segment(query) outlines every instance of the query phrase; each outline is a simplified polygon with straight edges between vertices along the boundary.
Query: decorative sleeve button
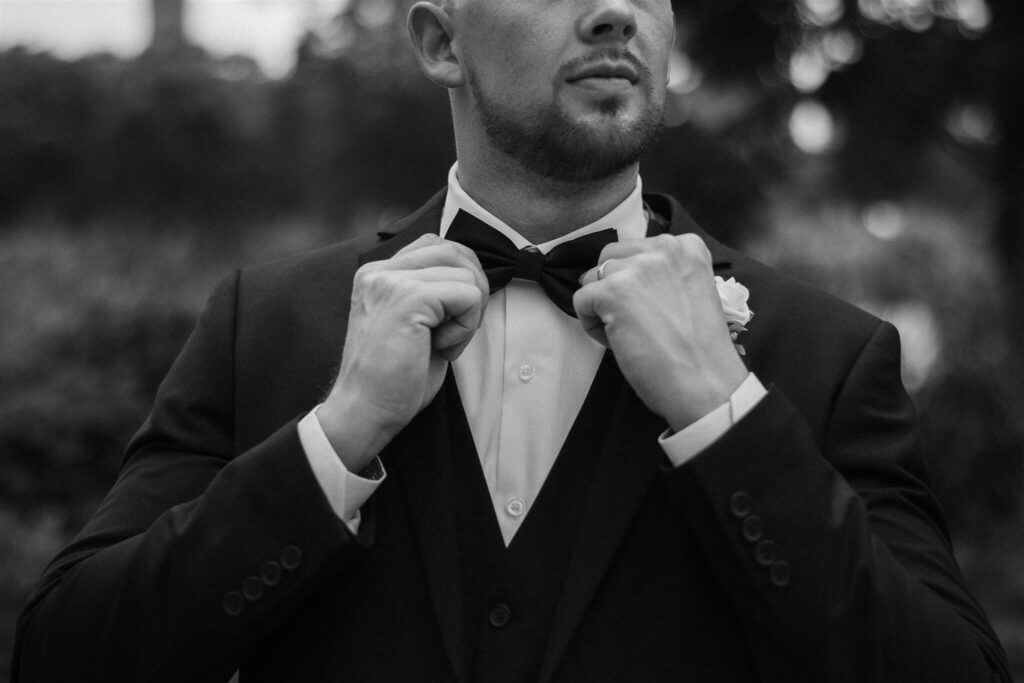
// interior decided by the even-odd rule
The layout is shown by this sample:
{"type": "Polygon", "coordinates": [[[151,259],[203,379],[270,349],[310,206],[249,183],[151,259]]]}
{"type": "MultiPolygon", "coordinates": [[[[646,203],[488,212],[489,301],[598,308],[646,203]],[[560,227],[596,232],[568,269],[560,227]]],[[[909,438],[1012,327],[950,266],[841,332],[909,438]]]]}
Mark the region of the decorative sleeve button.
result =
{"type": "Polygon", "coordinates": [[[743,518],[751,513],[751,498],[748,492],[742,491],[736,491],[730,497],[730,510],[733,516],[737,518],[743,518]]]}
{"type": "Polygon", "coordinates": [[[261,568],[260,576],[264,584],[268,586],[273,586],[280,582],[281,574],[281,565],[273,561],[267,561],[261,568]]]}
{"type": "Polygon", "coordinates": [[[743,537],[749,542],[753,543],[759,541],[763,535],[763,527],[761,518],[756,515],[750,515],[744,519],[741,526],[743,537]]]}
{"type": "Polygon", "coordinates": [[[787,561],[778,561],[771,565],[769,573],[770,579],[773,584],[778,587],[785,587],[791,582],[792,576],[792,567],[787,561]]]}
{"type": "Polygon", "coordinates": [[[777,546],[775,542],[769,539],[764,539],[757,543],[755,550],[755,559],[757,563],[765,567],[770,566],[777,560],[777,546]]]}
{"type": "Polygon", "coordinates": [[[255,601],[263,596],[265,589],[265,584],[258,576],[249,576],[242,582],[242,592],[245,598],[250,601],[255,601]]]}
{"type": "Polygon", "coordinates": [[[232,617],[240,615],[245,607],[245,601],[240,592],[232,591],[225,594],[222,603],[222,607],[225,613],[232,617]]]}
{"type": "Polygon", "coordinates": [[[301,549],[293,545],[288,545],[282,551],[280,561],[281,566],[286,570],[293,571],[298,568],[302,561],[303,555],[301,549]]]}

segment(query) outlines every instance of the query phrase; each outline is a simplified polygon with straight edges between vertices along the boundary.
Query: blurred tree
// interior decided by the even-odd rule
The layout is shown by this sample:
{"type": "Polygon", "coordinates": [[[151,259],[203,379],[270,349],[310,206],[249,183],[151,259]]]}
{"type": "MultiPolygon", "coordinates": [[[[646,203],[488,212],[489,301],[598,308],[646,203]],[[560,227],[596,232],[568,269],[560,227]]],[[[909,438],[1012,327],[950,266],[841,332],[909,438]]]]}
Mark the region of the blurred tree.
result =
{"type": "Polygon", "coordinates": [[[0,219],[8,218],[22,206],[47,202],[54,194],[64,197],[63,209],[73,214],[80,210],[94,188],[88,169],[103,99],[103,85],[92,70],[82,64],[66,64],[48,56],[36,56],[19,48],[3,53],[0,65],[0,219]]]}
{"type": "MultiPolygon", "coordinates": [[[[933,310],[948,311],[943,328],[949,349],[974,348],[975,353],[951,351],[941,372],[919,392],[940,491],[954,521],[962,522],[981,519],[1012,519],[1021,512],[1023,432],[1018,416],[1024,408],[1024,360],[1014,351],[1024,338],[1024,250],[1024,97],[1024,2],[1010,0],[676,0],[678,38],[677,74],[673,84],[676,127],[666,135],[675,164],[658,167],[699,186],[707,178],[680,156],[702,145],[721,148],[713,155],[694,158],[698,168],[731,167],[740,171],[718,176],[701,199],[722,216],[716,197],[749,202],[781,188],[811,203],[833,202],[863,208],[865,214],[908,201],[923,201],[962,216],[983,215],[987,201],[996,206],[998,221],[961,221],[959,229],[981,231],[1003,268],[994,304],[974,305],[968,314],[935,298],[933,310]]],[[[886,297],[884,279],[874,281],[875,296],[886,297]]]]}
{"type": "MultiPolygon", "coordinates": [[[[994,19],[991,44],[984,66],[987,73],[991,74],[989,85],[994,112],[994,122],[998,135],[997,159],[994,172],[1000,189],[1000,214],[997,226],[996,244],[1004,259],[1005,269],[1014,291],[1013,304],[1009,309],[1013,338],[1016,343],[1024,343],[1024,307],[1017,302],[1024,301],[1024,130],[1021,125],[1024,120],[1024,4],[1016,0],[991,0],[994,19]]],[[[1018,354],[1013,354],[1019,368],[1022,362],[1018,354]]]]}
{"type": "Polygon", "coordinates": [[[307,34],[299,49],[295,73],[277,90],[275,134],[302,185],[302,202],[335,220],[352,219],[354,213],[373,224],[400,216],[421,203],[444,183],[444,175],[455,156],[445,93],[422,77],[409,47],[403,19],[408,0],[353,0],[327,25],[307,34]]]}
{"type": "Polygon", "coordinates": [[[179,53],[187,47],[187,41],[184,28],[185,0],[151,0],[152,29],[152,36],[149,49],[154,52],[165,55],[172,55],[179,53]]]}

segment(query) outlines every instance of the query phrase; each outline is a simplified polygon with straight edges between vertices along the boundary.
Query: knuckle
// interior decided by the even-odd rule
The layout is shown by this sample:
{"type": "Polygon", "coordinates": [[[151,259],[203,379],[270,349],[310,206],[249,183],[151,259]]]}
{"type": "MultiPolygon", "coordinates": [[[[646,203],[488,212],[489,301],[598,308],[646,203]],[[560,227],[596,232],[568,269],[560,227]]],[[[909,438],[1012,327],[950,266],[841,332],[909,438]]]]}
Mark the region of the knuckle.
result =
{"type": "Polygon", "coordinates": [[[617,247],[619,243],[613,242],[603,246],[600,252],[597,263],[599,264],[605,261],[612,259],[617,252],[617,247]]]}
{"type": "Polygon", "coordinates": [[[461,245],[450,241],[437,238],[437,241],[431,245],[433,249],[431,256],[431,262],[438,264],[445,263],[450,264],[457,261],[458,257],[461,252],[460,249],[461,245]]]}
{"type": "Polygon", "coordinates": [[[677,239],[672,235],[666,233],[662,233],[652,238],[659,249],[673,249],[677,244],[677,239]]]}
{"type": "Polygon", "coordinates": [[[669,250],[659,249],[640,254],[635,257],[635,268],[630,269],[628,273],[631,277],[635,278],[642,274],[651,272],[665,265],[671,265],[673,259],[669,250]]]}
{"type": "Polygon", "coordinates": [[[451,261],[456,260],[463,252],[464,246],[450,241],[444,241],[442,247],[442,253],[445,258],[451,261]]]}
{"type": "Polygon", "coordinates": [[[698,258],[702,260],[708,260],[710,257],[710,253],[703,239],[694,233],[689,233],[679,236],[678,241],[681,246],[685,249],[686,253],[692,257],[698,258]]]}
{"type": "Polygon", "coordinates": [[[355,273],[353,279],[353,289],[358,290],[365,288],[368,280],[372,278],[377,267],[375,263],[369,263],[360,267],[355,273]]]}
{"type": "Polygon", "coordinates": [[[389,271],[376,268],[363,271],[361,274],[357,271],[357,280],[355,283],[354,291],[364,297],[378,298],[384,295],[390,290],[394,288],[394,280],[389,271]]]}

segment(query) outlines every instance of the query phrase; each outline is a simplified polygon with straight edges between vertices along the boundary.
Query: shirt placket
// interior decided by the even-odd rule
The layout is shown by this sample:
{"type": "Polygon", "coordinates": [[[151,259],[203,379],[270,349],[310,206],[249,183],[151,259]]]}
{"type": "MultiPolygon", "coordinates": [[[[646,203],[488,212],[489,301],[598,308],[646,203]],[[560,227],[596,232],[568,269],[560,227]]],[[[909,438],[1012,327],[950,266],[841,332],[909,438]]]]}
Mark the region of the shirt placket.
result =
{"type": "Polygon", "coordinates": [[[532,306],[534,313],[549,306],[537,284],[515,281],[506,288],[505,361],[503,371],[504,387],[499,442],[499,451],[494,508],[507,542],[523,521],[533,504],[550,462],[543,417],[555,394],[555,387],[548,386],[552,380],[549,338],[551,331],[545,323],[545,315],[526,315],[524,311],[532,306]]]}

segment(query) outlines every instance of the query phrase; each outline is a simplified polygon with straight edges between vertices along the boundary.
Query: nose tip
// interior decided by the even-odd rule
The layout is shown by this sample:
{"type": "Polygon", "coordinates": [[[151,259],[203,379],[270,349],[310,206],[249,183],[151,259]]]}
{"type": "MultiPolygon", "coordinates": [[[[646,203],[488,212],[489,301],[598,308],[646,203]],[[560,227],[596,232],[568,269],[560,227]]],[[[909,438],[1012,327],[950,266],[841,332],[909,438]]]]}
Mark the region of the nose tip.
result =
{"type": "Polygon", "coordinates": [[[585,19],[582,27],[583,39],[591,42],[627,42],[635,36],[637,29],[635,17],[628,2],[609,2],[603,7],[598,9],[585,19]]]}

